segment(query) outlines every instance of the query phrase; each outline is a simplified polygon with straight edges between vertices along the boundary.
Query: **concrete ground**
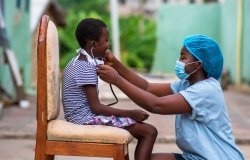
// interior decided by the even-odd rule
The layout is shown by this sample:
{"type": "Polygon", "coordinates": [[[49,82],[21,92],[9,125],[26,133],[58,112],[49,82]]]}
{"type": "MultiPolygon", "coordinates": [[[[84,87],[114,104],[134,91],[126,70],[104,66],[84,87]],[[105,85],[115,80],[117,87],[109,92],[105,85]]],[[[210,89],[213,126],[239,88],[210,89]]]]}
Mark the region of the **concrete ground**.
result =
{"type": "MultiPolygon", "coordinates": [[[[0,156],[0,160],[34,160],[35,139],[0,139],[0,149],[1,153],[0,156]]],[[[180,151],[177,146],[173,143],[156,143],[153,151],[154,153],[165,152],[170,152],[180,153],[180,151]]],[[[94,157],[94,158],[83,157],[63,156],[57,156],[56,155],[55,160],[111,160],[111,158],[98,158],[94,157]]],[[[239,145],[239,147],[243,153],[245,157],[246,160],[250,160],[250,145],[239,145]]],[[[134,160],[133,156],[136,144],[137,143],[133,142],[129,145],[129,148],[130,160],[134,160]]]]}

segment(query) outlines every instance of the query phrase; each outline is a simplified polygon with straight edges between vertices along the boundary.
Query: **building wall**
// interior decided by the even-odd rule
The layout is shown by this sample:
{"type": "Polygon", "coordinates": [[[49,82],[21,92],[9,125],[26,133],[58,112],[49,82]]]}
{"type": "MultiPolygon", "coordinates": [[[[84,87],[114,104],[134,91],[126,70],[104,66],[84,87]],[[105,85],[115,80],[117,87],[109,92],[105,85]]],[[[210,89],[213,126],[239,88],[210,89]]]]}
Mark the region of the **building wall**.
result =
{"type": "MultiPolygon", "coordinates": [[[[172,4],[181,4],[183,5],[191,3],[190,0],[123,0],[121,4],[124,4],[119,6],[119,14],[124,15],[137,14],[141,14],[138,12],[144,12],[147,16],[151,16],[155,17],[155,15],[161,5],[165,3],[172,4]]],[[[193,0],[193,3],[199,4],[204,3],[204,0],[193,0]]]]}
{"type": "Polygon", "coordinates": [[[224,57],[225,61],[224,66],[225,69],[229,70],[231,80],[235,84],[244,84],[242,83],[250,84],[250,65],[249,61],[250,57],[250,44],[249,46],[250,38],[250,0],[226,0],[221,6],[222,10],[221,25],[221,35],[222,49],[225,56],[224,57]],[[240,6],[239,2],[242,2],[242,5],[240,6]]]}
{"type": "Polygon", "coordinates": [[[243,26],[242,31],[243,29],[242,36],[242,55],[241,62],[242,60],[242,65],[241,70],[242,68],[242,74],[241,79],[242,83],[245,83],[250,84],[250,61],[249,63],[250,57],[250,1],[248,0],[244,0],[243,3],[243,26]]]}
{"type": "MultiPolygon", "coordinates": [[[[26,89],[30,87],[31,75],[30,68],[30,58],[31,50],[30,52],[31,42],[30,25],[29,0],[20,0],[20,9],[17,9],[16,5],[17,1],[13,0],[9,1],[10,0],[5,0],[4,8],[5,10],[5,21],[8,35],[11,47],[11,48],[14,52],[16,56],[21,73],[24,84],[24,86],[26,89]]],[[[14,86],[10,72],[9,66],[6,64],[1,63],[0,66],[0,82],[3,87],[14,96],[15,96],[15,93],[14,86]]],[[[2,56],[3,52],[0,52],[0,57],[3,58],[2,56]]]]}
{"type": "Polygon", "coordinates": [[[182,42],[185,37],[192,34],[205,34],[214,38],[215,40],[220,41],[220,6],[218,3],[204,5],[202,4],[189,4],[185,5],[171,4],[165,4],[161,6],[157,18],[157,44],[152,71],[154,73],[174,73],[174,66],[177,59],[180,55],[180,50],[182,46],[182,42]]]}
{"type": "Polygon", "coordinates": [[[231,76],[232,81],[236,82],[236,41],[237,33],[236,35],[237,25],[237,12],[236,8],[237,4],[237,1],[233,0],[228,0],[224,3],[222,3],[221,8],[221,16],[222,14],[221,21],[220,35],[221,37],[221,49],[223,53],[224,57],[224,69],[229,71],[231,76]]]}

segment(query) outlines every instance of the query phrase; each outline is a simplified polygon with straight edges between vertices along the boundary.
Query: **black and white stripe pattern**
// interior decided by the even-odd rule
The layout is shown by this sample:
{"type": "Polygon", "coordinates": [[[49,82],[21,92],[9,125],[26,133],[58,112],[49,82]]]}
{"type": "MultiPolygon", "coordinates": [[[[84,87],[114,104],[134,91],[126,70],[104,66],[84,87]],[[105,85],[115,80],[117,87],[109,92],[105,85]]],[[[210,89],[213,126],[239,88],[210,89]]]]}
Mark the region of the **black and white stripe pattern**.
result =
{"type": "Polygon", "coordinates": [[[88,62],[86,61],[75,60],[75,65],[73,65],[73,60],[71,60],[65,68],[63,72],[62,79],[62,99],[64,110],[64,115],[66,120],[77,124],[84,124],[89,122],[95,114],[90,111],[90,108],[85,94],[84,85],[89,85],[89,84],[98,86],[98,77],[96,71],[96,67],[88,62]]]}
{"type": "Polygon", "coordinates": [[[136,123],[133,119],[126,117],[114,116],[116,115],[109,116],[97,115],[91,112],[85,92],[84,87],[86,85],[95,85],[98,91],[98,77],[96,71],[96,65],[92,64],[87,61],[71,60],[64,70],[62,78],[62,99],[64,110],[64,115],[66,120],[73,123],[78,124],[88,124],[105,125],[109,125],[123,128],[124,127],[132,125],[136,123]]]}

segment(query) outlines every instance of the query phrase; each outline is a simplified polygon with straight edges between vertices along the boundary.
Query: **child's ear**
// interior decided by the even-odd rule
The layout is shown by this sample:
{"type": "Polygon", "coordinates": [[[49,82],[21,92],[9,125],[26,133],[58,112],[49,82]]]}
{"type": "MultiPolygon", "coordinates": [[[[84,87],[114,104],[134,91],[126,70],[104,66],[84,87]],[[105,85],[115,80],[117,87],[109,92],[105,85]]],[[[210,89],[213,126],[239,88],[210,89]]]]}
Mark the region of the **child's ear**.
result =
{"type": "Polygon", "coordinates": [[[96,48],[94,47],[96,47],[95,41],[92,41],[92,47],[96,48]]]}

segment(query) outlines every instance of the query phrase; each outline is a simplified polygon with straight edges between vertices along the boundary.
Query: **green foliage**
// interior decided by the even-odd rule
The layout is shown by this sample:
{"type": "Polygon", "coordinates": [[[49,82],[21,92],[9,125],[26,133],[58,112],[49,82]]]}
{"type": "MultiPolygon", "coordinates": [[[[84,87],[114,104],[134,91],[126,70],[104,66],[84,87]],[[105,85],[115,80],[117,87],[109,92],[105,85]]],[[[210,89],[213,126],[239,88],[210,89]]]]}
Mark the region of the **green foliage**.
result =
{"type": "MultiPolygon", "coordinates": [[[[120,17],[119,21],[120,29],[120,41],[122,62],[130,67],[138,69],[144,69],[148,70],[152,67],[153,56],[155,49],[156,40],[155,33],[155,22],[152,20],[144,18],[141,16],[129,16],[127,17],[120,17]]],[[[107,25],[110,30],[110,36],[112,35],[110,14],[108,10],[108,0],[83,0],[85,1],[77,0],[59,0],[60,3],[67,9],[68,13],[66,18],[67,24],[66,28],[59,29],[60,47],[61,54],[60,57],[60,65],[63,69],[71,58],[75,56],[76,52],[75,51],[79,46],[76,41],[74,33],[76,26],[81,19],[89,17],[102,19],[107,25]]]]}
{"type": "Polygon", "coordinates": [[[128,66],[134,68],[139,69],[143,69],[144,67],[144,62],[137,56],[138,55],[134,53],[132,54],[125,54],[123,58],[124,63],[128,66]]]}
{"type": "Polygon", "coordinates": [[[61,5],[66,9],[72,9],[76,11],[76,12],[83,11],[86,13],[88,13],[94,11],[98,13],[100,15],[106,15],[106,17],[109,13],[108,8],[109,0],[58,0],[61,5]]]}
{"type": "Polygon", "coordinates": [[[61,53],[60,58],[60,67],[64,69],[67,64],[76,54],[75,50],[79,48],[79,46],[75,38],[75,30],[77,25],[82,19],[90,17],[95,18],[102,19],[109,27],[109,20],[108,23],[109,18],[109,14],[107,6],[108,2],[108,0],[74,0],[75,1],[69,0],[59,0],[59,2],[67,11],[67,15],[66,20],[67,26],[64,28],[60,28],[59,30],[60,52],[61,53]]]}
{"type": "Polygon", "coordinates": [[[127,64],[131,67],[140,68],[144,68],[148,70],[151,68],[153,59],[153,55],[155,50],[156,40],[155,32],[156,26],[154,21],[149,19],[146,19],[141,16],[131,16],[127,17],[121,17],[120,20],[120,40],[122,53],[124,53],[129,54],[121,57],[125,57],[122,61],[127,64]],[[138,64],[135,65],[136,61],[138,64]]]}

